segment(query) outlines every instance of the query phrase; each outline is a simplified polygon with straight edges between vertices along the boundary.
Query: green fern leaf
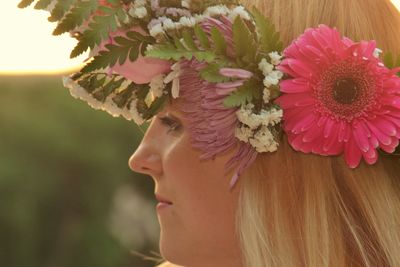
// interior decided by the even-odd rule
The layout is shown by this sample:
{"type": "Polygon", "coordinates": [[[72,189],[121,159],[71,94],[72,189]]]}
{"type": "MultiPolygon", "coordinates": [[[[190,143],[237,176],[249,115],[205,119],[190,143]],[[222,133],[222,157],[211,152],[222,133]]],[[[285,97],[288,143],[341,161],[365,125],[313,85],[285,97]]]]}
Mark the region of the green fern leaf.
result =
{"type": "Polygon", "coordinates": [[[208,39],[207,35],[204,30],[203,30],[199,24],[196,24],[194,28],[194,30],[197,40],[199,40],[201,46],[205,49],[209,49],[210,47],[209,39],[208,39]]]}
{"type": "Polygon", "coordinates": [[[35,0],[23,0],[18,4],[18,8],[25,8],[31,5],[34,1],[35,0]]]}
{"type": "Polygon", "coordinates": [[[230,78],[224,76],[219,73],[219,71],[223,66],[224,68],[224,64],[218,63],[214,63],[210,64],[206,67],[202,69],[199,73],[202,79],[212,83],[215,83],[226,82],[230,80],[230,78]]]}
{"type": "Polygon", "coordinates": [[[53,35],[59,35],[72,30],[83,23],[83,21],[88,19],[89,17],[97,7],[97,0],[89,0],[91,1],[78,2],[70,11],[65,17],[57,26],[55,30],[53,31],[53,35]]]}
{"type": "Polygon", "coordinates": [[[188,30],[184,30],[182,33],[183,40],[188,49],[193,51],[198,49],[194,41],[193,42],[193,37],[192,33],[188,30]]]}
{"type": "Polygon", "coordinates": [[[246,64],[238,64],[241,66],[246,66],[250,63],[254,62],[257,49],[257,44],[255,40],[254,41],[254,36],[250,30],[239,16],[235,20],[233,24],[233,38],[236,56],[239,62],[243,60],[246,64]]]}
{"type": "Polygon", "coordinates": [[[259,98],[258,92],[257,88],[261,86],[259,84],[256,79],[251,79],[247,81],[235,91],[230,94],[229,96],[224,99],[223,105],[228,108],[239,107],[246,104],[252,102],[254,98],[255,99],[259,98]]]}
{"type": "Polygon", "coordinates": [[[268,53],[273,51],[282,52],[283,43],[279,40],[280,36],[278,32],[276,32],[275,27],[272,22],[265,17],[254,7],[252,13],[254,17],[256,25],[256,31],[258,36],[260,47],[261,52],[268,53]]]}
{"type": "Polygon", "coordinates": [[[49,6],[52,1],[53,0],[40,0],[35,4],[34,8],[37,9],[41,10],[45,9],[49,6]]]}
{"type": "Polygon", "coordinates": [[[100,45],[101,41],[107,39],[109,32],[116,30],[117,26],[115,15],[122,7],[120,6],[110,9],[114,12],[109,15],[105,16],[96,16],[93,18],[93,22],[89,24],[89,29],[85,30],[80,38],[78,43],[75,47],[71,53],[70,57],[73,58],[80,55],[84,52],[89,48],[93,49],[95,45],[100,45]]]}
{"type": "Polygon", "coordinates": [[[57,0],[57,2],[54,8],[51,12],[51,16],[47,19],[51,22],[54,22],[59,21],[64,17],[65,13],[67,13],[76,0],[57,0]]]}
{"type": "Polygon", "coordinates": [[[223,35],[222,34],[214,25],[211,29],[211,38],[213,42],[214,46],[214,50],[216,54],[221,55],[226,55],[226,51],[227,45],[223,35]]]}
{"type": "Polygon", "coordinates": [[[385,52],[383,60],[384,64],[387,68],[392,69],[395,65],[395,61],[393,57],[393,55],[390,51],[386,53],[385,52]]]}

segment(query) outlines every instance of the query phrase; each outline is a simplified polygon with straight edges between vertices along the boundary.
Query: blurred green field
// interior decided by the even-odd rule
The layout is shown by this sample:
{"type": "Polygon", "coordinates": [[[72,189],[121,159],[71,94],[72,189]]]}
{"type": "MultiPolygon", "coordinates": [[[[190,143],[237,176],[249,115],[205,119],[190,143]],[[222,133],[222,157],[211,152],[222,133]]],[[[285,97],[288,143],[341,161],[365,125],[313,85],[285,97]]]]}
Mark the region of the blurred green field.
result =
{"type": "Polygon", "coordinates": [[[153,198],[153,182],[147,177],[134,174],[128,167],[128,159],[137,146],[143,133],[136,125],[121,118],[114,118],[104,112],[92,110],[86,103],[71,97],[67,89],[63,88],[60,76],[0,76],[0,267],[142,267],[155,266],[153,262],[144,260],[129,251],[133,250],[149,255],[151,251],[158,251],[158,227],[153,198]]]}

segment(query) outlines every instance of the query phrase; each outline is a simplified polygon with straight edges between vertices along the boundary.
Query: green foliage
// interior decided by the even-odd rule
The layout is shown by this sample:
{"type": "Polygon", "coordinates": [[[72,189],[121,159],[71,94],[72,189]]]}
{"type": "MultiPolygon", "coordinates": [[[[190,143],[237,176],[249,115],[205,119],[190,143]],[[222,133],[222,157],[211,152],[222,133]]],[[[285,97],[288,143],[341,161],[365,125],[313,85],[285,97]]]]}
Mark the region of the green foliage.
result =
{"type": "Polygon", "coordinates": [[[51,16],[47,19],[51,22],[54,22],[59,21],[64,17],[65,13],[67,13],[72,6],[76,0],[57,0],[57,2],[54,8],[51,12],[51,16]]]}
{"type": "Polygon", "coordinates": [[[248,80],[241,86],[227,97],[224,99],[223,106],[231,108],[235,107],[239,107],[246,104],[247,103],[253,102],[253,99],[259,99],[260,96],[258,88],[262,88],[257,80],[253,78],[252,78],[248,80]]]}
{"type": "Polygon", "coordinates": [[[18,5],[19,8],[25,8],[31,5],[35,0],[22,0],[18,5]]]}
{"type": "Polygon", "coordinates": [[[78,56],[84,52],[89,48],[93,49],[95,45],[100,45],[101,41],[108,38],[109,32],[115,31],[117,29],[117,25],[116,18],[117,14],[123,7],[121,5],[111,8],[101,7],[102,12],[105,14],[101,16],[95,16],[93,20],[89,25],[89,29],[85,30],[80,38],[78,43],[71,53],[70,57],[73,58],[78,56]]]}
{"type": "Polygon", "coordinates": [[[251,31],[239,16],[237,16],[234,22],[232,27],[233,33],[233,38],[236,56],[237,60],[241,60],[245,62],[245,66],[255,61],[255,57],[257,50],[257,45],[254,39],[254,37],[251,31]]]}
{"type": "Polygon", "coordinates": [[[256,8],[253,8],[252,14],[254,18],[256,25],[256,29],[258,36],[258,42],[260,46],[260,52],[266,54],[273,51],[281,52],[283,45],[280,40],[280,36],[278,32],[276,32],[275,27],[271,21],[260,13],[256,8]]]}
{"type": "MultiPolygon", "coordinates": [[[[133,173],[127,165],[127,161],[139,143],[145,129],[121,118],[116,119],[103,112],[93,110],[86,103],[73,99],[62,85],[60,77],[28,76],[18,77],[0,77],[0,87],[2,91],[0,102],[0,121],[2,128],[0,135],[0,193],[1,197],[0,208],[0,265],[6,267],[41,267],[49,265],[63,267],[130,267],[134,266],[152,267],[156,264],[132,255],[130,251],[136,250],[146,254],[153,250],[158,251],[158,243],[144,234],[136,238],[130,247],[122,247],[110,230],[110,214],[114,212],[113,201],[116,192],[121,186],[133,188],[151,207],[153,203],[153,183],[149,177],[133,173]]],[[[154,213],[154,217],[141,223],[148,225],[157,225],[157,219],[154,209],[143,207],[135,213],[140,220],[145,213],[154,213]]],[[[142,224],[131,225],[130,230],[143,229],[142,224]]]]}
{"type": "Polygon", "coordinates": [[[199,40],[200,43],[203,48],[208,49],[210,48],[210,45],[209,40],[206,33],[204,31],[199,24],[196,24],[194,27],[194,32],[196,36],[197,40],[199,40]]]}
{"type": "Polygon", "coordinates": [[[226,52],[227,46],[226,41],[224,37],[220,31],[214,25],[211,29],[211,38],[213,42],[214,48],[214,52],[218,55],[226,56],[226,52]]]}
{"type": "Polygon", "coordinates": [[[78,26],[82,24],[86,19],[87,21],[89,17],[92,13],[97,7],[97,0],[91,0],[89,1],[81,1],[76,4],[64,18],[57,26],[55,30],[53,31],[53,35],[59,35],[70,31],[74,29],[78,26]]]}
{"type": "Polygon", "coordinates": [[[182,31],[182,38],[176,37],[176,35],[173,39],[173,43],[169,42],[168,43],[155,45],[151,50],[146,52],[146,56],[151,57],[167,60],[173,60],[177,61],[183,58],[190,60],[194,57],[199,61],[212,62],[215,60],[216,54],[209,50],[205,50],[209,47],[209,45],[206,34],[201,27],[196,27],[193,33],[191,30],[186,29],[182,31]],[[199,41],[199,45],[196,45],[196,39],[193,38],[198,38],[202,41],[199,41]]]}
{"type": "Polygon", "coordinates": [[[226,82],[230,80],[230,78],[224,76],[219,73],[219,70],[224,67],[224,64],[222,63],[211,63],[200,71],[199,73],[202,79],[203,79],[209,82],[216,83],[222,82],[226,82]]]}
{"type": "MultiPolygon", "coordinates": [[[[400,55],[397,56],[397,59],[393,54],[393,53],[389,51],[390,52],[386,52],[384,55],[383,61],[384,65],[390,69],[397,68],[395,67],[400,67],[400,55]]],[[[400,72],[399,72],[397,74],[400,78],[400,72]]]]}
{"type": "Polygon", "coordinates": [[[53,0],[40,0],[35,4],[34,8],[37,9],[45,9],[49,6],[52,1],[53,0]]]}
{"type": "Polygon", "coordinates": [[[83,73],[87,73],[99,69],[114,66],[117,62],[121,65],[124,64],[129,55],[129,60],[133,62],[138,58],[141,46],[147,46],[153,39],[149,37],[144,36],[137,32],[129,32],[126,37],[119,36],[114,38],[115,44],[110,44],[104,45],[108,50],[100,51],[98,55],[94,56],[94,59],[87,64],[81,71],[83,73]]]}

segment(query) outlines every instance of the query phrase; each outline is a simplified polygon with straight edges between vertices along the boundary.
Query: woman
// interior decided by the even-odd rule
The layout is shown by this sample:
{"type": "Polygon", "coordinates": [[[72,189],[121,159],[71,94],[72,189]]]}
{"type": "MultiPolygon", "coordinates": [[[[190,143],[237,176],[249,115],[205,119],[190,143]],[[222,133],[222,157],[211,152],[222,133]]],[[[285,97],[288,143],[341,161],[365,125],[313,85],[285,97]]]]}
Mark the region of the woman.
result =
{"type": "Polygon", "coordinates": [[[311,266],[400,266],[400,163],[395,151],[400,139],[400,79],[394,61],[380,59],[381,50],[400,54],[400,15],[389,0],[283,0],[245,1],[259,9],[248,12],[231,0],[211,1],[98,1],[103,7],[93,15],[104,16],[98,20],[90,18],[73,32],[80,42],[73,54],[92,46],[94,59],[78,74],[64,80],[73,95],[86,101],[95,108],[103,109],[116,116],[121,115],[138,123],[153,118],[141,143],[128,162],[131,170],[151,176],[155,183],[155,196],[159,201],[157,212],[161,228],[160,250],[165,262],[159,266],[213,267],[311,266]],[[109,40],[98,43],[107,28],[101,26],[107,16],[118,9],[117,25],[110,22],[109,40]],[[261,15],[260,11],[269,17],[280,33],[281,44],[273,26],[261,15]],[[92,72],[106,67],[107,74],[92,72]],[[376,40],[379,50],[373,41],[355,42],[361,40],[376,40]]]}
{"type": "MultiPolygon", "coordinates": [[[[224,155],[213,161],[198,162],[199,153],[189,145],[185,116],[171,106],[153,121],[141,144],[128,162],[132,170],[152,176],[156,185],[156,191],[170,199],[174,204],[158,211],[161,233],[160,245],[161,253],[168,261],[184,266],[393,266],[399,266],[400,232],[400,161],[394,157],[381,157],[376,165],[361,165],[355,171],[347,167],[339,158],[308,155],[294,152],[285,140],[275,154],[261,154],[248,170],[243,174],[238,186],[230,193],[226,190],[227,180],[223,179],[222,168],[227,159],[224,155]],[[162,119],[164,115],[168,119],[167,123],[162,119]]],[[[349,38],[365,40],[375,39],[382,49],[400,52],[400,33],[396,30],[400,25],[400,15],[389,1],[279,1],[265,0],[254,3],[270,17],[278,28],[286,46],[307,28],[323,23],[336,27],[349,38]]],[[[165,263],[159,266],[179,266],[165,263]]]]}

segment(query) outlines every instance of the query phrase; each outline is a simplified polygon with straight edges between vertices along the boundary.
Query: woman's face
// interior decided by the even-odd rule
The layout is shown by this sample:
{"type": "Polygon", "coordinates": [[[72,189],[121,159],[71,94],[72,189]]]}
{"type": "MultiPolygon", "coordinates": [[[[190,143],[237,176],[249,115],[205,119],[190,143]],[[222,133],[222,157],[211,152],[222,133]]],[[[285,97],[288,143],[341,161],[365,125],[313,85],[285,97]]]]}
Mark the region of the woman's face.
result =
{"type": "Polygon", "coordinates": [[[238,245],[238,240],[235,233],[235,213],[237,205],[240,181],[233,189],[229,191],[229,181],[232,174],[224,177],[224,166],[233,154],[233,150],[228,153],[217,156],[214,160],[200,161],[200,152],[192,148],[185,118],[173,105],[169,104],[159,113],[153,119],[141,143],[129,160],[129,166],[133,171],[143,173],[152,177],[155,183],[155,193],[165,198],[174,204],[157,210],[161,230],[160,237],[160,247],[161,255],[166,259],[177,264],[187,266],[240,266],[240,255],[238,245]]]}

